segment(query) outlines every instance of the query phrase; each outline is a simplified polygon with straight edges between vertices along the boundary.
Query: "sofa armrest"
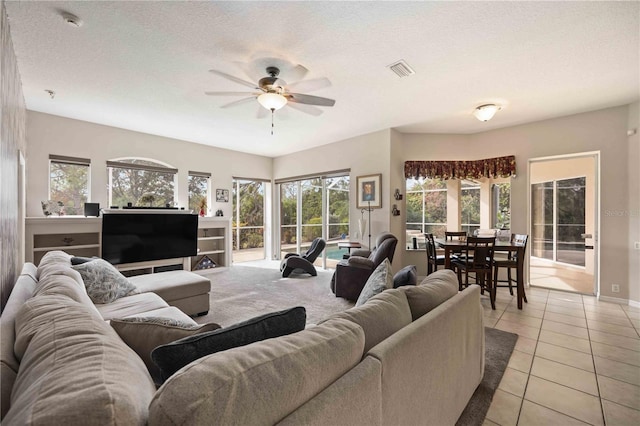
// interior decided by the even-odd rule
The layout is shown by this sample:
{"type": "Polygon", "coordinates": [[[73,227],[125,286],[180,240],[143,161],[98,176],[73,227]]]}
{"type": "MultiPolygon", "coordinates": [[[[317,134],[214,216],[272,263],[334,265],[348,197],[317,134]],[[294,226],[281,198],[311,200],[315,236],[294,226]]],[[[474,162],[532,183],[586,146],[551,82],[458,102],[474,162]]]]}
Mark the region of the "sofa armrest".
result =
{"type": "Polygon", "coordinates": [[[354,267],[363,269],[367,269],[371,270],[374,269],[374,265],[372,261],[366,258],[362,257],[354,256],[352,256],[347,259],[347,266],[350,267],[354,267]]]}

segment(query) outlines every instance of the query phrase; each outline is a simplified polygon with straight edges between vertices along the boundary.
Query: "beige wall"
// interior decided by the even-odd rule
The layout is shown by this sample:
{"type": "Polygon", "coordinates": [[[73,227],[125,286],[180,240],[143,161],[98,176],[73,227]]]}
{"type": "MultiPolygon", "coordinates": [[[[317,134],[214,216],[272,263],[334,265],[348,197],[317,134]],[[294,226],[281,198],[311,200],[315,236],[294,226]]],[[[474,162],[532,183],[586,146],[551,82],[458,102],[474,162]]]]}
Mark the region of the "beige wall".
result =
{"type": "Polygon", "coordinates": [[[40,201],[48,199],[48,162],[49,154],[72,156],[91,159],[91,201],[100,203],[101,207],[108,207],[108,203],[106,160],[126,157],[143,157],[161,161],[178,169],[177,200],[180,206],[188,206],[187,177],[189,170],[212,173],[211,186],[214,197],[209,207],[210,215],[215,214],[216,209],[222,209],[226,217],[231,215],[232,203],[215,203],[215,188],[231,189],[233,176],[253,178],[272,179],[272,158],[243,153],[101,125],[52,115],[29,111],[27,121],[28,146],[31,153],[27,167],[27,189],[29,196],[27,202],[27,216],[42,216],[40,201]]]}
{"type": "Polygon", "coordinates": [[[23,256],[19,254],[25,252],[21,249],[24,236],[24,210],[22,204],[21,178],[20,153],[26,158],[25,116],[26,112],[19,72],[11,38],[9,24],[6,14],[4,0],[0,4],[0,80],[1,94],[0,107],[1,113],[0,136],[1,143],[0,156],[0,289],[0,309],[3,309],[22,266],[23,256]]]}

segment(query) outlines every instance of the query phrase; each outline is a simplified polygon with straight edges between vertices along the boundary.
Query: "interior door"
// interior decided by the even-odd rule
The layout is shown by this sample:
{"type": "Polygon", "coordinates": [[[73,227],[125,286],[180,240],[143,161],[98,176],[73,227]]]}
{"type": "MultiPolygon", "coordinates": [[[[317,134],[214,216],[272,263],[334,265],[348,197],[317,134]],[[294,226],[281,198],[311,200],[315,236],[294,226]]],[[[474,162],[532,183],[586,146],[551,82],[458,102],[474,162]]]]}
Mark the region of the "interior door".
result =
{"type": "Polygon", "coordinates": [[[596,206],[597,196],[597,162],[594,154],[584,156],[573,156],[540,161],[532,161],[530,165],[531,221],[530,284],[550,288],[587,294],[595,294],[597,289],[596,263],[598,210],[596,206]]]}

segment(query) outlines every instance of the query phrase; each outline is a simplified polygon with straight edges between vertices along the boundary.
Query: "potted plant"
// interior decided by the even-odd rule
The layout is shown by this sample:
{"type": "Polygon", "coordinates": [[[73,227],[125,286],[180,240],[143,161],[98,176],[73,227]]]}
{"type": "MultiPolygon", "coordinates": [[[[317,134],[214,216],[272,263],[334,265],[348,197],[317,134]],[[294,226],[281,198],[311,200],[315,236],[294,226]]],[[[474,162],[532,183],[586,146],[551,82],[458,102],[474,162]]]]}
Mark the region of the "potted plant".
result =
{"type": "Polygon", "coordinates": [[[200,199],[199,206],[199,215],[200,217],[204,217],[206,213],[207,203],[205,196],[200,199]]]}

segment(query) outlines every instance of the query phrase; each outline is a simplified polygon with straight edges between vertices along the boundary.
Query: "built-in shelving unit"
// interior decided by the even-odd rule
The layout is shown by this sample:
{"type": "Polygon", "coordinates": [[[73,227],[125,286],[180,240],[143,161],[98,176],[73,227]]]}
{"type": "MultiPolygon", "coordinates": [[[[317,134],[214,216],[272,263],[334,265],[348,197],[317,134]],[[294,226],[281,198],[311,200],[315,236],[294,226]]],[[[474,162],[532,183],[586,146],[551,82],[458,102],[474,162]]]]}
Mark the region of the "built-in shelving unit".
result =
{"type": "MultiPolygon", "coordinates": [[[[46,252],[56,250],[61,250],[73,255],[88,257],[101,255],[101,240],[102,218],[91,218],[67,216],[59,217],[32,217],[26,219],[25,234],[25,257],[26,261],[38,264],[46,252]]],[[[166,259],[155,261],[117,265],[118,269],[129,275],[162,271],[174,265],[182,265],[183,269],[197,272],[221,270],[231,264],[231,224],[229,218],[213,217],[200,217],[198,223],[198,253],[195,257],[180,259],[166,259]],[[206,256],[215,264],[215,268],[196,270],[197,265],[206,256]]]]}

